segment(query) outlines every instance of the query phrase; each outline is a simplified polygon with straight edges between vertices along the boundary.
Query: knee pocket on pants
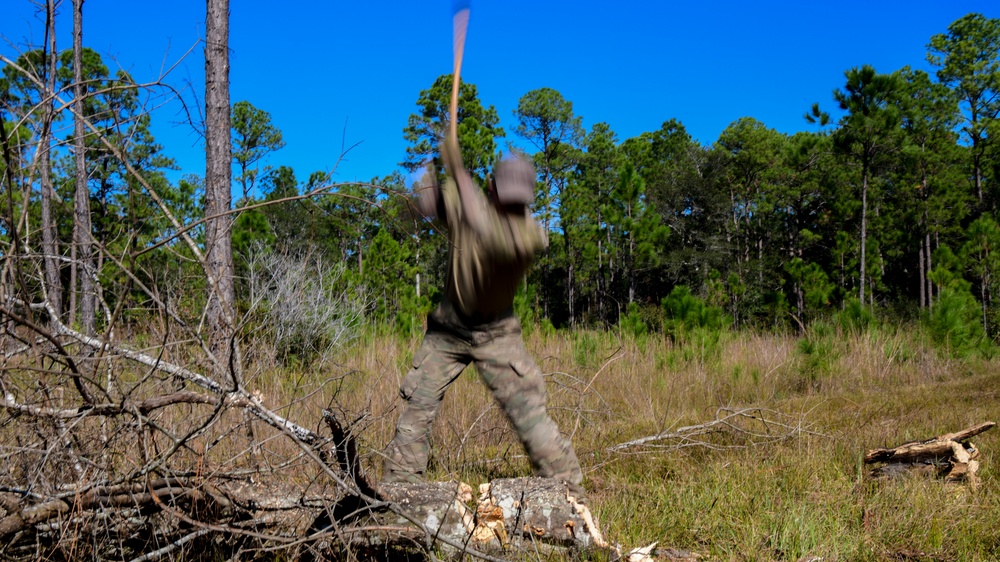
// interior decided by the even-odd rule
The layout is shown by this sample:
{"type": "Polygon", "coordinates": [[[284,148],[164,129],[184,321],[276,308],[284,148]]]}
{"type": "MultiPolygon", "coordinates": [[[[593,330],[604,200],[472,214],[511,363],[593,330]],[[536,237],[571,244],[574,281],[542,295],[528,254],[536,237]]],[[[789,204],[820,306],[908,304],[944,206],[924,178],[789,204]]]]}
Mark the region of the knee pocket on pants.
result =
{"type": "Polygon", "coordinates": [[[403,379],[400,385],[400,395],[403,399],[408,400],[413,396],[413,394],[419,386],[423,377],[423,373],[421,367],[430,354],[430,350],[423,344],[414,355],[411,368],[403,379]]]}
{"type": "Polygon", "coordinates": [[[537,377],[541,378],[541,370],[533,361],[526,359],[514,359],[509,362],[509,364],[514,371],[522,378],[537,377]]]}
{"type": "Polygon", "coordinates": [[[518,376],[516,380],[517,391],[519,400],[529,402],[533,404],[538,403],[543,405],[546,397],[546,392],[544,379],[540,368],[531,360],[518,359],[510,361],[510,366],[518,376]]]}

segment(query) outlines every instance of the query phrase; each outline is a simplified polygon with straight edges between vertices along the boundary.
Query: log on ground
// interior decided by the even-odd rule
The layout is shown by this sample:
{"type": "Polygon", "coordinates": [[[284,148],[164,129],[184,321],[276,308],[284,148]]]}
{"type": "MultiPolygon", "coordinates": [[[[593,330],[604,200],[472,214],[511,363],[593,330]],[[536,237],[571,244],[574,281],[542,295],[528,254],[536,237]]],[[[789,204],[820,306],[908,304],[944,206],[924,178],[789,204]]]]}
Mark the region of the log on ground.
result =
{"type": "Polygon", "coordinates": [[[967,440],[994,427],[996,422],[985,422],[959,431],[920,441],[909,442],[892,448],[882,448],[869,450],[864,458],[865,464],[886,463],[882,466],[877,467],[870,473],[875,477],[893,477],[905,474],[927,474],[943,478],[949,482],[966,482],[974,486],[978,481],[976,475],[979,465],[979,449],[967,440]]]}
{"type": "Polygon", "coordinates": [[[565,484],[557,480],[545,478],[496,479],[479,487],[479,499],[473,503],[471,486],[459,483],[390,483],[381,485],[381,497],[392,505],[359,510],[339,522],[342,530],[368,529],[364,532],[352,532],[351,548],[365,548],[419,545],[423,537],[433,543],[424,546],[452,553],[464,547],[487,552],[521,550],[556,552],[608,547],[588,508],[570,495],[565,484]]]}

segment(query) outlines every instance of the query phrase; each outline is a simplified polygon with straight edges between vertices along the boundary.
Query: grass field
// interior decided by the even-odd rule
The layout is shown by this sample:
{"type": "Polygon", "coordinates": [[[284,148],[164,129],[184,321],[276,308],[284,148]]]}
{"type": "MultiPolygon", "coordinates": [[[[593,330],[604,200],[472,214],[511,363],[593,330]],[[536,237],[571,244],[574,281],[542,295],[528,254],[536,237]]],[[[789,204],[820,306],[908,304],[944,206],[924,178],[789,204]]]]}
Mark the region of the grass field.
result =
{"type": "MultiPolygon", "coordinates": [[[[564,432],[571,436],[584,468],[591,504],[609,538],[631,548],[652,543],[695,552],[711,560],[764,561],[820,557],[826,561],[1000,561],[1000,498],[996,490],[1000,430],[992,430],[972,440],[982,450],[979,488],[914,477],[890,481],[872,480],[861,460],[866,450],[926,438],[998,418],[1000,375],[994,361],[979,359],[956,360],[925,342],[918,330],[881,328],[849,333],[829,328],[813,330],[807,337],[705,333],[675,343],[656,335],[625,339],[613,332],[532,333],[525,341],[547,376],[550,410],[564,432]],[[704,424],[730,412],[750,409],[756,418],[738,417],[697,438],[653,440],[641,446],[615,449],[616,445],[688,426],[704,424]]],[[[435,427],[430,477],[437,480],[460,479],[475,485],[493,478],[530,475],[530,467],[506,422],[471,368],[461,375],[449,392],[435,427]]],[[[358,425],[369,471],[379,472],[379,452],[392,435],[399,404],[396,389],[420,340],[368,335],[353,342],[335,362],[347,375],[339,382],[336,403],[346,411],[364,415],[358,425]]],[[[294,377],[285,379],[279,394],[296,394],[294,377]]]]}

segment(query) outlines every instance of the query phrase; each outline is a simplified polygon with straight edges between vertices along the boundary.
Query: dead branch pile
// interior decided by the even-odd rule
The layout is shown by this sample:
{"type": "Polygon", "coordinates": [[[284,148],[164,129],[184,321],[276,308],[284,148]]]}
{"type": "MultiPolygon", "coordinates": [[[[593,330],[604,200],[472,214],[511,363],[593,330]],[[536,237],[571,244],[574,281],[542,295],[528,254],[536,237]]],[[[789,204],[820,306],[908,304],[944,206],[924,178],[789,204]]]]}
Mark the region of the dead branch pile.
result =
{"type": "MultiPolygon", "coordinates": [[[[330,411],[324,417],[331,434],[321,435],[281,417],[250,393],[216,383],[188,369],[121,346],[102,345],[103,354],[151,366],[145,373],[127,373],[120,361],[95,360],[93,355],[65,355],[65,364],[88,362],[116,370],[112,384],[98,384],[92,371],[79,377],[84,392],[72,393],[73,385],[53,385],[40,376],[31,395],[10,364],[4,372],[0,448],[8,468],[0,472],[0,557],[7,559],[63,559],[80,558],[148,560],[205,553],[225,557],[332,556],[348,551],[386,556],[387,549],[409,548],[422,552],[490,549],[501,553],[520,548],[584,548],[605,544],[587,510],[574,503],[561,483],[540,479],[498,481],[482,488],[478,505],[471,504],[471,489],[461,498],[456,487],[444,484],[398,484],[376,491],[362,471],[352,435],[330,411]],[[248,435],[242,411],[265,423],[269,429],[254,427],[255,442],[248,435]],[[152,389],[172,389],[157,395],[152,389]]],[[[51,358],[58,348],[83,350],[89,338],[57,323],[58,335],[33,344],[51,358]]]]}
{"type": "Polygon", "coordinates": [[[222,383],[165,359],[169,347],[155,357],[135,348],[84,335],[61,323],[54,313],[43,326],[24,317],[34,311],[22,305],[19,310],[3,307],[6,318],[5,363],[0,380],[0,512],[0,557],[15,559],[91,557],[146,560],[204,550],[207,543],[224,552],[292,543],[314,511],[323,509],[356,487],[343,471],[332,469],[326,459],[333,456],[331,439],[281,417],[240,385],[222,383]],[[324,473],[331,484],[290,486],[276,494],[259,481],[298,472],[314,479],[324,473]],[[269,430],[247,421],[246,414],[264,423],[269,430]],[[220,534],[236,540],[219,541],[220,534]]]}
{"type": "Polygon", "coordinates": [[[472,501],[471,488],[444,484],[395,484],[376,489],[362,469],[352,429],[329,409],[322,415],[326,431],[312,430],[278,414],[234,378],[222,382],[168,359],[181,354],[175,347],[158,347],[155,356],[133,346],[88,336],[67,326],[54,313],[43,322],[27,320],[26,315],[51,311],[14,300],[0,310],[6,316],[5,363],[0,375],[0,449],[5,468],[0,471],[0,558],[16,560],[89,558],[135,560],[204,557],[244,558],[373,556],[392,559],[400,550],[429,555],[437,551],[466,552],[487,559],[526,549],[535,552],[608,547],[588,509],[568,496],[564,484],[546,479],[499,480],[481,487],[477,503],[472,501]]]}

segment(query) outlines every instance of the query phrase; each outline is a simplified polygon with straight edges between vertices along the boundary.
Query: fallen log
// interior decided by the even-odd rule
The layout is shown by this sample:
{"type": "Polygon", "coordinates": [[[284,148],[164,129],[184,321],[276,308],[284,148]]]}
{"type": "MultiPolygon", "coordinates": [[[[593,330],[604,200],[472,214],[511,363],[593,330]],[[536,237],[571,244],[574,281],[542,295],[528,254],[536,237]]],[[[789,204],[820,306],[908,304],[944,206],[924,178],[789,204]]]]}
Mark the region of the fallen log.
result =
{"type": "Polygon", "coordinates": [[[65,494],[65,496],[23,506],[12,494],[4,495],[0,501],[0,539],[4,539],[29,527],[35,526],[70,513],[77,513],[101,509],[140,508],[164,501],[173,504],[182,504],[191,512],[203,514],[209,510],[216,512],[232,507],[229,500],[211,486],[204,483],[194,484],[186,479],[171,478],[154,480],[144,483],[94,488],[85,492],[65,494]]]}
{"type": "Polygon", "coordinates": [[[899,476],[910,473],[923,473],[943,478],[948,482],[966,482],[974,486],[979,482],[977,477],[979,450],[968,440],[994,427],[997,423],[989,421],[956,432],[942,435],[926,440],[910,442],[891,448],[882,448],[869,450],[864,457],[865,464],[886,463],[871,470],[871,475],[878,478],[899,476]]]}
{"type": "MultiPolygon", "coordinates": [[[[179,554],[204,542],[210,534],[230,536],[232,545],[244,544],[274,550],[287,548],[291,557],[307,549],[322,557],[349,552],[362,558],[394,559],[403,551],[466,553],[488,561],[515,552],[539,552],[553,554],[599,549],[614,555],[619,552],[608,545],[587,506],[570,495],[564,482],[543,478],[500,479],[481,485],[476,499],[469,485],[457,483],[383,483],[379,488],[380,501],[372,503],[358,496],[318,494],[306,497],[295,485],[232,480],[210,484],[192,479],[169,478],[128,485],[97,487],[73,494],[30,502],[11,494],[0,494],[0,544],[0,558],[30,558],[16,553],[29,553],[29,545],[58,541],[58,530],[72,520],[75,532],[84,533],[110,528],[129,529],[126,534],[157,535],[158,540],[132,544],[121,554],[147,555],[166,544],[179,554]]],[[[224,551],[235,556],[237,545],[224,551]]]]}
{"type": "Polygon", "coordinates": [[[480,523],[478,527],[480,540],[495,541],[504,546],[503,537],[516,546],[527,541],[539,541],[570,548],[608,547],[599,528],[588,509],[568,493],[565,484],[556,480],[541,478],[497,479],[480,487],[480,498],[477,507],[480,523]],[[492,520],[496,523],[495,527],[502,531],[485,532],[492,520]]]}
{"type": "Polygon", "coordinates": [[[473,503],[471,487],[463,483],[390,483],[380,485],[380,495],[394,508],[360,509],[341,522],[341,532],[359,528],[368,529],[361,533],[351,533],[350,548],[355,549],[389,548],[418,544],[424,539],[424,548],[438,548],[447,553],[455,553],[465,548],[485,552],[506,552],[522,550],[560,552],[610,548],[586,505],[575,500],[563,482],[546,478],[514,478],[496,480],[479,486],[479,499],[473,503]]]}

